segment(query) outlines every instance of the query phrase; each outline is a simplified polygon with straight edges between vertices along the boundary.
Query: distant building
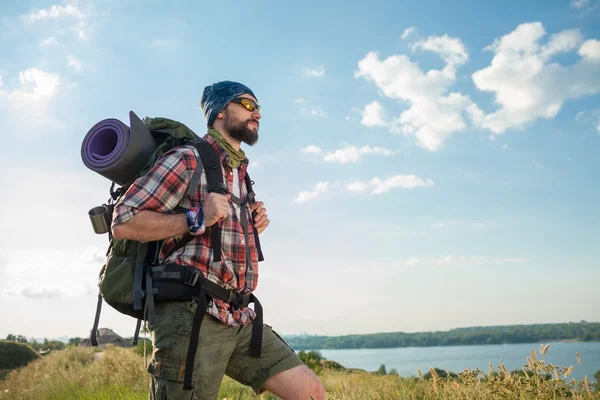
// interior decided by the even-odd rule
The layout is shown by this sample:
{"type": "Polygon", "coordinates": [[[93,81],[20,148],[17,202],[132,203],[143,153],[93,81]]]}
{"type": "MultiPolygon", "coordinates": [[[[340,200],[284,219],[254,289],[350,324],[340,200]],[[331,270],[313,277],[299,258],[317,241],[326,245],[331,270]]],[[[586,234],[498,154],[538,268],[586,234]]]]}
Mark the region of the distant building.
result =
{"type": "MultiPolygon", "coordinates": [[[[97,333],[97,339],[99,347],[105,347],[108,345],[123,347],[132,347],[132,343],[130,341],[123,338],[111,330],[107,328],[100,328],[97,333]]],[[[91,342],[90,338],[81,339],[80,346],[91,346],[91,342]]]]}

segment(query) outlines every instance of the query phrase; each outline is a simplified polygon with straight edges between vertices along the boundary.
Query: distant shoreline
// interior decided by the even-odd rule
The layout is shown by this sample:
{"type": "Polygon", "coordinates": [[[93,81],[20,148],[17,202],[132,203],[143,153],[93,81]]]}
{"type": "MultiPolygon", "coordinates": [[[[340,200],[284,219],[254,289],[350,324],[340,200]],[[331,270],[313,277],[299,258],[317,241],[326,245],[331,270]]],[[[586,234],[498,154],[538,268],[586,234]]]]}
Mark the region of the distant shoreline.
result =
{"type": "Polygon", "coordinates": [[[560,342],[600,342],[600,323],[583,321],[575,323],[547,324],[460,328],[447,331],[425,332],[412,333],[396,332],[334,336],[282,336],[292,348],[299,350],[316,349],[367,349],[448,346],[490,345],[560,342]]]}
{"type": "MultiPolygon", "coordinates": [[[[425,346],[405,346],[383,347],[365,347],[343,348],[299,348],[291,346],[294,350],[299,351],[303,350],[306,351],[335,350],[379,350],[390,349],[413,348],[423,348],[446,347],[484,346],[491,346],[514,345],[536,345],[554,343],[600,343],[600,340],[583,341],[572,339],[563,339],[559,340],[553,339],[548,339],[543,341],[521,342],[489,343],[485,344],[480,344],[476,343],[470,344],[431,345],[425,346]]],[[[287,341],[287,338],[283,337],[287,341]]]]}

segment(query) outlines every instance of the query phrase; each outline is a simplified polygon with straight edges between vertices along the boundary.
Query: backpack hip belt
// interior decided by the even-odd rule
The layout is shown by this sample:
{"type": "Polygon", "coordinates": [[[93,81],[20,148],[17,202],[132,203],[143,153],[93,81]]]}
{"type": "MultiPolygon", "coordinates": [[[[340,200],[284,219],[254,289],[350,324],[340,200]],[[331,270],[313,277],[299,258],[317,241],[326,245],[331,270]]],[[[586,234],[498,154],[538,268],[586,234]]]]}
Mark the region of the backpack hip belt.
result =
{"type": "MultiPolygon", "coordinates": [[[[183,389],[188,390],[193,388],[192,377],[195,356],[197,349],[201,325],[212,298],[217,298],[229,304],[235,309],[246,308],[250,303],[254,303],[254,310],[257,317],[253,320],[251,343],[249,355],[255,358],[259,358],[261,353],[263,324],[263,309],[258,299],[252,294],[242,294],[230,289],[225,288],[205,278],[199,269],[175,264],[165,264],[149,267],[147,276],[148,282],[154,290],[147,292],[146,305],[153,304],[153,300],[162,301],[184,300],[199,299],[195,313],[186,360],[183,389]],[[190,290],[196,294],[190,298],[190,290]],[[150,300],[151,296],[155,299],[150,300]]],[[[153,319],[153,312],[148,314],[149,320],[153,319]]]]}
{"type": "MultiPolygon", "coordinates": [[[[199,300],[195,312],[186,359],[183,388],[190,391],[193,387],[192,378],[194,361],[197,350],[201,325],[208,308],[213,298],[217,298],[231,305],[233,309],[247,308],[250,303],[254,303],[254,309],[256,316],[252,323],[252,334],[249,355],[255,358],[259,358],[261,354],[263,323],[263,309],[258,299],[252,294],[242,294],[231,289],[227,289],[205,278],[199,269],[192,267],[175,264],[162,264],[146,267],[145,286],[146,290],[143,291],[144,305],[143,314],[150,324],[155,324],[155,313],[154,306],[155,302],[199,300]]],[[[97,345],[96,331],[103,298],[99,296],[97,308],[95,325],[92,330],[91,341],[93,346],[97,345]]],[[[137,342],[140,326],[142,319],[139,319],[133,342],[137,342]]]]}

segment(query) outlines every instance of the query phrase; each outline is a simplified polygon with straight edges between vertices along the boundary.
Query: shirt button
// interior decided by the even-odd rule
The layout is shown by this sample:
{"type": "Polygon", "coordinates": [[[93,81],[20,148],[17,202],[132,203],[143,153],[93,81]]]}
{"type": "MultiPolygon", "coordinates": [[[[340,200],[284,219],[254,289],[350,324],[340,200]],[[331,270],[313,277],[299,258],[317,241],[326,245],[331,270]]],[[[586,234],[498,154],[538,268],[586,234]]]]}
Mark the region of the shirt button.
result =
{"type": "Polygon", "coordinates": [[[233,175],[233,172],[231,171],[228,173],[231,175],[233,175]]]}
{"type": "Polygon", "coordinates": [[[241,243],[242,245],[246,243],[245,242],[242,238],[241,243]]]}

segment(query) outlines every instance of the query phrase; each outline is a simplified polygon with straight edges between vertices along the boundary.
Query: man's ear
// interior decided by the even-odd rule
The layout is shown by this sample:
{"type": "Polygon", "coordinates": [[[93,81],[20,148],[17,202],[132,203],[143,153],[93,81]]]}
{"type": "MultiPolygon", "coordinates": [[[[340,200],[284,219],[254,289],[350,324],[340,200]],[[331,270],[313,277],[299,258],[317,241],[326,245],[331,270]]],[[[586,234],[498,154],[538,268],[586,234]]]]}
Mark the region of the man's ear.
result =
{"type": "Polygon", "coordinates": [[[223,119],[223,112],[219,112],[216,117],[218,119],[223,119]]]}

